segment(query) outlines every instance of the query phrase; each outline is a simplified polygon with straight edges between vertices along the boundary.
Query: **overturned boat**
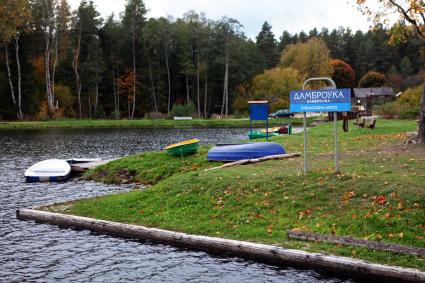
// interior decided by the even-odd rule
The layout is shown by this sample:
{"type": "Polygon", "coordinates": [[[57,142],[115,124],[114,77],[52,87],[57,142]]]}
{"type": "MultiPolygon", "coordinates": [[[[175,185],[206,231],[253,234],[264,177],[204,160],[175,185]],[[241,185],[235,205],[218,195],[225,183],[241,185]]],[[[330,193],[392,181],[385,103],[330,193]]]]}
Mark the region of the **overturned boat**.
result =
{"type": "Polygon", "coordinates": [[[229,144],[217,145],[210,150],[209,151],[207,157],[208,161],[235,161],[247,159],[252,159],[264,157],[273,155],[286,154],[285,149],[279,144],[272,142],[260,142],[258,143],[229,144]]]}
{"type": "Polygon", "coordinates": [[[28,168],[25,172],[25,178],[26,182],[63,182],[69,179],[71,174],[71,166],[67,161],[58,159],[48,159],[50,160],[45,160],[37,163],[28,168]]]}

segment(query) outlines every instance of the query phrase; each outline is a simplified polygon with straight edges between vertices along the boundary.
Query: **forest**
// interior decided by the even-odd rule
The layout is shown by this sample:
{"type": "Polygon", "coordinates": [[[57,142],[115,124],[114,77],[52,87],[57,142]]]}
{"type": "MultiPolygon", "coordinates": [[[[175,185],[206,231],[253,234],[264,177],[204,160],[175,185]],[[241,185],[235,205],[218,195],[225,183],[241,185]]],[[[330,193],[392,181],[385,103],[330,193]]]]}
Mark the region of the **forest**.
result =
{"type": "Polygon", "coordinates": [[[77,10],[72,10],[66,0],[0,0],[0,120],[37,120],[67,118],[92,119],[100,118],[117,119],[163,118],[183,113],[199,118],[209,118],[213,116],[244,115],[248,99],[269,99],[273,109],[288,107],[289,90],[300,88],[304,79],[311,76],[332,76],[339,87],[354,87],[391,86],[397,92],[422,84],[425,58],[424,38],[412,32],[405,34],[407,41],[392,37],[392,31],[400,28],[398,23],[390,27],[376,24],[368,32],[354,31],[344,27],[332,30],[325,28],[292,34],[286,31],[279,35],[273,34],[271,25],[265,21],[255,39],[247,37],[241,24],[235,19],[224,17],[219,20],[212,20],[191,10],[179,18],[147,18],[147,9],[142,0],[127,0],[124,13],[102,18],[93,2],[82,0],[77,10]]]}

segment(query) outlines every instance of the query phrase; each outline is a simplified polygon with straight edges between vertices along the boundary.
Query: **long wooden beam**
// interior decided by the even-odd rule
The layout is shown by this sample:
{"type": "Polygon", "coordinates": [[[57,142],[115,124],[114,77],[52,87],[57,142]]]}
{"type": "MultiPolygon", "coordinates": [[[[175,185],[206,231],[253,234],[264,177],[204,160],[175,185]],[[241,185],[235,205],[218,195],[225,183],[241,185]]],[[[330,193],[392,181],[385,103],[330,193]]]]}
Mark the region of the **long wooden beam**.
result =
{"type": "Polygon", "coordinates": [[[257,163],[272,160],[276,160],[287,159],[291,158],[298,157],[302,154],[298,153],[293,153],[291,154],[281,154],[268,156],[260,158],[252,159],[245,159],[229,163],[227,163],[221,166],[205,169],[205,171],[208,171],[221,169],[239,165],[246,164],[257,163]]]}
{"type": "Polygon", "coordinates": [[[280,265],[289,265],[327,270],[344,274],[348,274],[359,277],[373,278],[381,280],[393,280],[396,282],[425,282],[425,273],[417,269],[407,268],[371,263],[366,261],[344,257],[334,256],[330,256],[318,253],[312,253],[299,250],[287,249],[276,246],[213,237],[193,235],[178,232],[101,220],[44,211],[33,209],[22,209],[17,211],[17,218],[24,220],[34,220],[39,222],[52,224],[67,227],[72,227],[82,229],[87,229],[98,232],[125,237],[140,239],[147,239],[159,242],[201,250],[216,252],[224,254],[231,254],[280,265]]]}
{"type": "Polygon", "coordinates": [[[425,248],[401,245],[360,239],[349,237],[344,237],[329,235],[323,235],[314,233],[298,231],[289,230],[287,232],[288,238],[307,241],[324,242],[354,246],[363,247],[376,250],[386,251],[400,253],[408,254],[416,256],[425,257],[425,248]]]}

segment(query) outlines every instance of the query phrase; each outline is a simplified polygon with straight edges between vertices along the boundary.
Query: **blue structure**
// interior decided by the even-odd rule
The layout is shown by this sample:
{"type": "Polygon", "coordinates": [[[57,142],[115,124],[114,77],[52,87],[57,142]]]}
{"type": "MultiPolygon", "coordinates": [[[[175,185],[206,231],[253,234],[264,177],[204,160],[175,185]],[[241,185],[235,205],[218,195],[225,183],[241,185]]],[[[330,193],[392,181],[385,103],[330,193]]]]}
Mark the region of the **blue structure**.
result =
{"type": "Polygon", "coordinates": [[[268,101],[249,101],[248,103],[250,107],[250,130],[252,135],[253,129],[252,124],[253,121],[264,120],[266,121],[266,139],[268,142],[268,124],[269,108],[268,101]]]}
{"type": "Polygon", "coordinates": [[[280,145],[276,143],[272,142],[260,142],[258,143],[232,144],[228,145],[217,145],[211,149],[208,153],[207,158],[210,161],[235,161],[247,159],[252,159],[281,154],[286,154],[285,149],[280,145]]]}

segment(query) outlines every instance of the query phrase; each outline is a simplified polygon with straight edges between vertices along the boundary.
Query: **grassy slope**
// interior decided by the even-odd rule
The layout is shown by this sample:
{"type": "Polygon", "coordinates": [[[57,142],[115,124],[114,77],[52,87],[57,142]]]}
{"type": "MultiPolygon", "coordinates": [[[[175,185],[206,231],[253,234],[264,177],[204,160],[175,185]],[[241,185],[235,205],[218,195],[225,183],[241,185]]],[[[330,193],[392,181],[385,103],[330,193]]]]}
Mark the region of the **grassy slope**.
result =
{"type": "MultiPolygon", "coordinates": [[[[415,121],[391,121],[379,120],[377,129],[373,131],[362,129],[351,128],[349,133],[340,133],[341,149],[344,153],[341,162],[343,175],[333,175],[333,142],[331,124],[309,130],[311,173],[302,175],[302,159],[264,162],[260,164],[235,167],[222,170],[205,172],[201,169],[213,165],[205,162],[205,149],[197,156],[184,160],[165,156],[159,153],[151,153],[123,160],[99,170],[94,176],[101,176],[100,172],[132,167],[136,172],[138,182],[157,184],[148,189],[122,194],[80,201],[74,204],[67,212],[72,214],[206,235],[275,244],[287,247],[355,257],[384,263],[415,267],[425,270],[425,261],[412,256],[372,251],[365,249],[289,240],[286,236],[287,229],[300,229],[318,233],[342,235],[416,246],[425,248],[425,187],[425,150],[417,146],[402,146],[405,135],[400,133],[415,130],[415,121]],[[134,159],[143,158],[136,163],[134,159]]],[[[272,140],[283,143],[289,152],[302,151],[302,135],[276,137],[272,140]]]]}
{"type": "MultiPolygon", "coordinates": [[[[38,129],[61,128],[145,128],[162,127],[166,128],[197,127],[249,127],[250,123],[249,119],[213,119],[207,120],[201,119],[197,119],[185,121],[163,120],[152,120],[148,119],[132,120],[74,120],[71,119],[67,120],[42,121],[32,122],[10,122],[0,123],[0,130],[15,129],[38,129]]],[[[302,119],[294,118],[291,119],[287,118],[271,119],[269,121],[270,125],[281,125],[286,123],[290,123],[298,125],[302,125],[302,119]]],[[[253,125],[264,127],[265,122],[257,122],[253,125]]],[[[311,117],[308,121],[312,121],[311,117]]]]}

